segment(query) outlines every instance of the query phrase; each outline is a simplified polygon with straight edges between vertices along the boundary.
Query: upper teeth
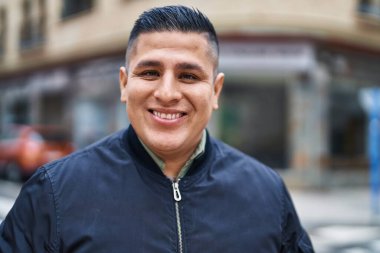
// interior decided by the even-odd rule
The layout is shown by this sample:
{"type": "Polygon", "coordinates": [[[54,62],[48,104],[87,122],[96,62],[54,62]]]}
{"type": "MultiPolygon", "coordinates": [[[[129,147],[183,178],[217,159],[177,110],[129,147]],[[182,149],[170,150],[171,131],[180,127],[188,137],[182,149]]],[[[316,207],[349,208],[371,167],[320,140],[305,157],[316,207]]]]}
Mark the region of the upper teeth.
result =
{"type": "Polygon", "coordinates": [[[167,119],[171,120],[173,119],[177,119],[181,117],[181,113],[170,114],[168,113],[162,113],[155,111],[153,111],[153,114],[158,117],[162,119],[167,119]]]}

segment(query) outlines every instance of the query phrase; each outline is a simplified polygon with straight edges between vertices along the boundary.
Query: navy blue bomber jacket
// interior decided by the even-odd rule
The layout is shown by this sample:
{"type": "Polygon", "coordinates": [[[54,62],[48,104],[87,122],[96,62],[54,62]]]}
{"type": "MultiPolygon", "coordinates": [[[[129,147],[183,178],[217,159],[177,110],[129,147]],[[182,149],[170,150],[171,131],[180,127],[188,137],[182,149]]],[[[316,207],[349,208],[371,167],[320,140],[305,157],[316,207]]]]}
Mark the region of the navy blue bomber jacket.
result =
{"type": "Polygon", "coordinates": [[[281,179],[274,171],[240,152],[208,136],[205,153],[194,161],[187,175],[177,184],[166,178],[140,143],[132,126],[67,157],[44,166],[24,185],[15,204],[0,227],[0,253],[119,253],[123,252],[140,253],[249,253],[310,253],[314,252],[310,241],[300,223],[289,195],[281,179]]]}

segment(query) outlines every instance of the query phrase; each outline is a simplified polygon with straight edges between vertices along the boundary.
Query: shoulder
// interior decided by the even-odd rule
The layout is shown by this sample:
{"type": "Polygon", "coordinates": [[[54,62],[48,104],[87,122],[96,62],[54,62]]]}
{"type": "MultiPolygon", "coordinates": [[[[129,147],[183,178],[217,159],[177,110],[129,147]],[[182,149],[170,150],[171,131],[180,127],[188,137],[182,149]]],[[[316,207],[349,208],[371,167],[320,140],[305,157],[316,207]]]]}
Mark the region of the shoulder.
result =
{"type": "Polygon", "coordinates": [[[77,179],[85,179],[95,174],[100,170],[104,170],[108,167],[112,167],[120,161],[127,161],[129,156],[124,147],[123,137],[125,130],[123,130],[112,134],[94,143],[63,158],[44,165],[42,169],[47,173],[49,177],[53,182],[57,181],[61,181],[75,177],[77,179]]]}
{"type": "Polygon", "coordinates": [[[24,184],[12,208],[0,226],[0,252],[11,252],[11,250],[22,249],[27,250],[27,252],[53,252],[58,247],[59,241],[59,233],[58,222],[59,224],[56,196],[53,191],[51,182],[45,170],[41,168],[24,184]],[[33,240],[33,244],[29,243],[33,240]],[[12,238],[12,240],[7,239],[12,238]]]}

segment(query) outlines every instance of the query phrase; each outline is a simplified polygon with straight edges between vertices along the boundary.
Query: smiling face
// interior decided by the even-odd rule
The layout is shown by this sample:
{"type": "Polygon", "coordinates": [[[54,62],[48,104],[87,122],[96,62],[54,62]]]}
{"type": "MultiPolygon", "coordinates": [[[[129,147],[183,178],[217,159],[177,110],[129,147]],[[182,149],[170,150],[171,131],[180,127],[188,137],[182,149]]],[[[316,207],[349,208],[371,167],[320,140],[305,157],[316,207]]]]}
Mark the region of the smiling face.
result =
{"type": "Polygon", "coordinates": [[[218,98],[223,85],[224,77],[222,73],[214,76],[215,64],[215,58],[212,54],[206,35],[198,33],[166,32],[152,32],[139,35],[129,56],[128,71],[122,66],[120,73],[121,101],[127,103],[127,110],[130,121],[140,139],[156,154],[163,160],[183,158],[187,160],[198,144],[201,138],[203,130],[211,117],[212,111],[218,108],[218,98]]]}

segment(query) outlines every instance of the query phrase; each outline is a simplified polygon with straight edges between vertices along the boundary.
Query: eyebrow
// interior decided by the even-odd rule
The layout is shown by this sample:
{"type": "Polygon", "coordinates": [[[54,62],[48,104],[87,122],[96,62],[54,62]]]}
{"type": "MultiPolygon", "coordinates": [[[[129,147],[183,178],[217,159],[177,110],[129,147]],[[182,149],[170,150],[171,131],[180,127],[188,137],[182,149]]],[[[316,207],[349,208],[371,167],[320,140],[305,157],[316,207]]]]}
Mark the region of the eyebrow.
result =
{"type": "Polygon", "coordinates": [[[205,73],[207,72],[200,66],[200,65],[192,63],[188,63],[184,62],[186,63],[180,63],[176,64],[176,66],[175,67],[182,70],[194,70],[199,71],[205,73]]]}
{"type": "Polygon", "coordinates": [[[164,65],[161,62],[152,60],[144,60],[140,62],[136,65],[136,68],[151,67],[160,67],[164,65]]]}

